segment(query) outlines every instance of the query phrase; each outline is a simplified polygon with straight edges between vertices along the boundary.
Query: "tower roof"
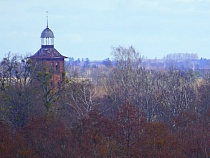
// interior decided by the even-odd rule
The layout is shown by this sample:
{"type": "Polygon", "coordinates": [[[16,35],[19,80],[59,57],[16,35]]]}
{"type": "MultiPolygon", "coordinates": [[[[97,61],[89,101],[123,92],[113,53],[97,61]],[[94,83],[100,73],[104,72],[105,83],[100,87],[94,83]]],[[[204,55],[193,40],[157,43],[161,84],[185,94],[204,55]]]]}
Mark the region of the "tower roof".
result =
{"type": "Polygon", "coordinates": [[[50,30],[47,26],[47,28],[43,30],[41,34],[41,38],[54,38],[54,34],[51,30],[51,28],[50,30]]]}
{"type": "Polygon", "coordinates": [[[54,48],[42,48],[40,49],[32,56],[29,58],[36,59],[55,59],[68,58],[62,55],[54,48]]]}

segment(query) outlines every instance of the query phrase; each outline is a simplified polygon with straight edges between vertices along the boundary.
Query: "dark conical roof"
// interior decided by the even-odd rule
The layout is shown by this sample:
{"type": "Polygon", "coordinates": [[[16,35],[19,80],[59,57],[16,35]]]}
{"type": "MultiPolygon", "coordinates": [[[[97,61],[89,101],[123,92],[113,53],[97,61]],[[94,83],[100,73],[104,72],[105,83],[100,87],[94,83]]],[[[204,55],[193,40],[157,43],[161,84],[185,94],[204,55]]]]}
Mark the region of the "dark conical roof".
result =
{"type": "Polygon", "coordinates": [[[64,58],[68,58],[64,56],[59,53],[56,49],[52,47],[53,48],[43,48],[43,47],[40,49],[32,56],[29,58],[36,59],[53,59],[64,58]]]}
{"type": "Polygon", "coordinates": [[[41,34],[41,38],[54,38],[54,34],[47,26],[47,28],[43,30],[41,34]]]}

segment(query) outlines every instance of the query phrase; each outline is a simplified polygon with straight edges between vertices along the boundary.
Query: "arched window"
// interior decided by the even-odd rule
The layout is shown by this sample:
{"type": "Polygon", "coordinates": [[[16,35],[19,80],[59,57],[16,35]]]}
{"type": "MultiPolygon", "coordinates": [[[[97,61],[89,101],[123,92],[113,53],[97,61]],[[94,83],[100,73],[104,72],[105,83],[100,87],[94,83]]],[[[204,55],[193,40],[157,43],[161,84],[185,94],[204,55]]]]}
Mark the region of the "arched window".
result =
{"type": "Polygon", "coordinates": [[[59,62],[56,62],[56,66],[55,64],[56,71],[59,71],[59,62]]]}

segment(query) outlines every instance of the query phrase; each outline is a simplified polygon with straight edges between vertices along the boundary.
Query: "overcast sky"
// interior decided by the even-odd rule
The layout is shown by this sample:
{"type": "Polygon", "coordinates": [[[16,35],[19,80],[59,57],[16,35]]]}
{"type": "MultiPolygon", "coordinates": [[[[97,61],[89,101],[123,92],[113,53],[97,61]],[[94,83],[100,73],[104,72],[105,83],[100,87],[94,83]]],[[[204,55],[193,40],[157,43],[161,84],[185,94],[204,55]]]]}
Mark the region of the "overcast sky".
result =
{"type": "Polygon", "coordinates": [[[151,58],[161,58],[165,55],[171,53],[197,53],[199,57],[210,58],[210,0],[0,0],[0,58],[4,57],[9,52],[22,54],[24,55],[28,53],[33,54],[40,48],[41,43],[40,37],[41,33],[46,27],[46,11],[49,11],[49,28],[54,32],[55,38],[55,47],[61,54],[69,57],[80,58],[84,58],[88,57],[92,60],[98,59],[102,60],[106,58],[111,57],[112,47],[116,47],[120,45],[127,47],[132,45],[137,50],[144,56],[151,58]]]}

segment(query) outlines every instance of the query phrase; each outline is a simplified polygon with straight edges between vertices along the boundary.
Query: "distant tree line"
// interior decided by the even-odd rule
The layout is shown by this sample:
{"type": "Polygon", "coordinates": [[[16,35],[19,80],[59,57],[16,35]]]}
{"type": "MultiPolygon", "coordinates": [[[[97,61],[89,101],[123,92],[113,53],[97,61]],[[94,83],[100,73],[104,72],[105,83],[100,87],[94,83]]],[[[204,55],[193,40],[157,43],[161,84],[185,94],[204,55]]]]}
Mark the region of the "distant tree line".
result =
{"type": "MultiPolygon", "coordinates": [[[[208,73],[210,72],[210,59],[201,58],[199,59],[197,54],[195,53],[170,53],[172,54],[168,54],[162,58],[158,59],[149,59],[144,57],[140,58],[142,59],[142,64],[141,66],[146,69],[155,70],[161,70],[166,69],[168,70],[172,68],[175,69],[179,69],[183,71],[187,71],[190,70],[194,71],[198,78],[199,77],[203,77],[208,73]]],[[[86,59],[82,58],[81,63],[79,58],[75,61],[74,58],[70,57],[68,61],[66,61],[66,65],[74,67],[81,67],[85,68],[86,67],[90,67],[94,68],[102,66],[110,67],[116,65],[115,59],[106,58],[106,59],[99,61],[90,61],[87,57],[86,59]]]]}
{"type": "Polygon", "coordinates": [[[171,60],[179,62],[179,61],[192,60],[198,60],[199,59],[197,53],[172,53],[167,55],[163,58],[166,60],[171,60]]]}

